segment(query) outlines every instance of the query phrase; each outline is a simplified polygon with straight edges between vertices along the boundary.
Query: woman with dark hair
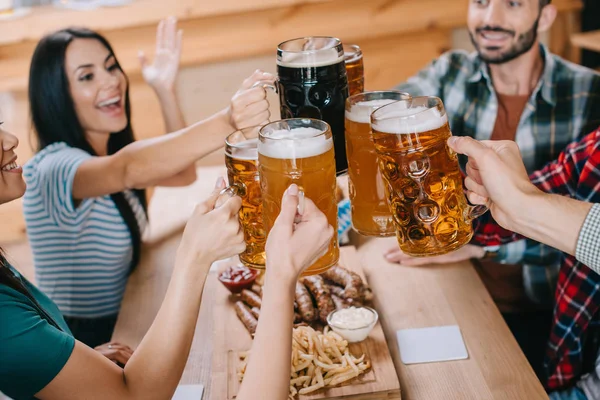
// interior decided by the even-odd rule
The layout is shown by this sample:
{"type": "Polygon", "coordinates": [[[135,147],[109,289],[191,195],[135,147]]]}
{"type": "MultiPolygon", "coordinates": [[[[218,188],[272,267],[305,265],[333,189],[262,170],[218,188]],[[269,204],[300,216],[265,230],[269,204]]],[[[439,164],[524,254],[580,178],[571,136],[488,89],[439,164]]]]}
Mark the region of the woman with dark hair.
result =
{"type": "MultiPolygon", "coordinates": [[[[41,399],[45,400],[114,399],[168,400],[173,396],[188,358],[200,308],[203,289],[211,265],[214,261],[238,254],[245,249],[244,238],[237,219],[242,200],[238,197],[219,199],[219,194],[224,187],[224,181],[220,178],[212,195],[197,206],[186,227],[174,261],[175,265],[166,294],[155,320],[129,361],[121,368],[73,337],[56,304],[16,271],[0,252],[0,391],[16,400],[41,399]]],[[[282,199],[282,211],[275,224],[266,246],[269,255],[263,300],[263,308],[269,311],[259,324],[247,374],[237,398],[241,400],[256,399],[257,392],[265,400],[286,398],[289,388],[289,367],[291,359],[294,290],[298,274],[326,252],[334,230],[311,200],[305,199],[304,213],[298,216],[298,188],[293,184],[282,199]]],[[[15,152],[18,143],[17,138],[0,129],[0,205],[18,198],[25,192],[25,186],[15,152]]]]}
{"type": "Polygon", "coordinates": [[[182,33],[177,34],[174,19],[159,25],[156,60],[149,66],[142,57],[144,75],[159,97],[168,130],[177,132],[156,138],[135,142],[131,125],[128,81],[110,45],[104,37],[90,30],[79,28],[65,29],[48,35],[39,42],[32,58],[29,85],[31,115],[39,145],[39,152],[23,169],[28,188],[24,198],[24,211],[29,239],[33,250],[37,284],[59,307],[76,338],[93,347],[110,340],[117,317],[128,276],[139,261],[142,233],[147,222],[145,188],[152,186],[190,184],[195,178],[194,162],[224,145],[224,138],[236,129],[262,124],[270,118],[264,90],[251,87],[257,80],[272,79],[271,75],[258,71],[246,80],[228,108],[185,129],[173,90],[178,64],[182,33]]]}

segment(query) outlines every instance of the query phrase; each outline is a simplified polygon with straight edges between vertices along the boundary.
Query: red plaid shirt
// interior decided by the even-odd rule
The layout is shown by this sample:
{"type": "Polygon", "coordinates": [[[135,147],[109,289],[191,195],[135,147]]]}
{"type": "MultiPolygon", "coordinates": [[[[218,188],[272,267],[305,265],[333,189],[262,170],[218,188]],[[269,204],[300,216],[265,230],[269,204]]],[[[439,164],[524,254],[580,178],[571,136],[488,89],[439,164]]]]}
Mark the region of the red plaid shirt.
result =
{"type": "MultiPolygon", "coordinates": [[[[548,390],[562,389],[575,384],[583,372],[584,344],[591,321],[597,321],[600,304],[600,275],[576,260],[574,256],[565,255],[560,270],[556,291],[553,323],[546,353],[545,365],[546,379],[545,385],[548,390]]],[[[600,203],[600,128],[579,141],[571,144],[560,154],[558,159],[530,176],[533,183],[544,192],[565,195],[585,202],[600,203]]],[[[488,213],[478,221],[474,238],[474,242],[480,245],[497,245],[520,239],[521,237],[498,226],[488,213]]]]}

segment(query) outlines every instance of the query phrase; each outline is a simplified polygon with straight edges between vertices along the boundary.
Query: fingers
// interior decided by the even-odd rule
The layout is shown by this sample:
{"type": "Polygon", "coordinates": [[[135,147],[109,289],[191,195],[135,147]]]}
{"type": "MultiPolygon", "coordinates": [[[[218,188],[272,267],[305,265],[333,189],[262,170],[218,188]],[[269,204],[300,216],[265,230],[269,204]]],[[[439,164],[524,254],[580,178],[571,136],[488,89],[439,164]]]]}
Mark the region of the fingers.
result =
{"type": "Polygon", "coordinates": [[[470,177],[466,177],[468,178],[465,178],[464,184],[467,190],[475,193],[482,197],[486,197],[486,198],[490,197],[489,193],[483,185],[478,183],[473,179],[470,177]]]}
{"type": "Polygon", "coordinates": [[[162,49],[165,47],[164,40],[165,32],[164,34],[165,26],[165,21],[164,19],[159,22],[157,29],[156,40],[156,51],[157,53],[162,49]]]}
{"type": "Polygon", "coordinates": [[[284,193],[283,198],[282,196],[281,210],[276,220],[274,225],[280,229],[285,229],[285,231],[291,234],[296,215],[299,202],[299,187],[295,184],[291,184],[288,188],[284,193]]]}
{"type": "Polygon", "coordinates": [[[409,256],[407,256],[398,248],[390,248],[384,255],[385,259],[390,262],[395,263],[399,263],[403,260],[404,260],[409,256]]]}
{"type": "Polygon", "coordinates": [[[474,192],[468,192],[468,198],[472,205],[486,205],[487,207],[490,198],[482,196],[474,192]]]}
{"type": "Polygon", "coordinates": [[[165,30],[164,34],[165,36],[164,40],[164,44],[167,49],[171,49],[175,48],[176,44],[176,29],[177,19],[172,16],[167,19],[165,26],[165,30]]]}
{"type": "Polygon", "coordinates": [[[475,160],[469,160],[469,161],[466,166],[466,170],[467,176],[471,178],[476,182],[479,184],[483,184],[483,182],[482,177],[477,165],[474,161],[475,160]]]}
{"type": "Polygon", "coordinates": [[[488,148],[482,143],[472,138],[468,137],[459,137],[451,136],[447,142],[449,147],[456,152],[462,154],[472,157],[476,158],[481,157],[482,152],[483,152],[488,148]]]}
{"type": "Polygon", "coordinates": [[[260,87],[255,87],[241,91],[234,96],[232,100],[232,107],[233,111],[241,112],[244,109],[251,104],[260,102],[266,99],[266,93],[264,89],[260,87]]]}
{"type": "Polygon", "coordinates": [[[240,120],[235,123],[235,129],[243,129],[254,126],[263,126],[269,123],[271,115],[269,109],[246,120],[240,120]]]}
{"type": "Polygon", "coordinates": [[[219,177],[216,182],[213,191],[209,197],[205,200],[197,205],[194,212],[194,215],[202,215],[207,213],[214,209],[216,203],[221,191],[226,187],[223,177],[219,177]]]}
{"type": "MultiPolygon", "coordinates": [[[[231,196],[225,200],[222,205],[218,205],[216,208],[222,209],[232,217],[237,215],[242,205],[242,201],[241,197],[237,196],[231,196]]],[[[219,197],[219,201],[220,200],[223,196],[219,197]]],[[[217,200],[217,205],[219,202],[217,200]]]]}
{"type": "Polygon", "coordinates": [[[125,366],[131,357],[131,354],[130,354],[123,350],[117,350],[113,349],[106,353],[105,352],[105,356],[111,360],[121,364],[125,366]]]}
{"type": "MultiPolygon", "coordinates": [[[[257,69],[252,75],[244,80],[240,88],[241,90],[253,88],[252,87],[255,83],[262,80],[271,82],[272,84],[275,80],[275,76],[269,73],[264,72],[261,70],[257,69]]],[[[260,89],[264,92],[264,88],[258,88],[260,89]]]]}
{"type": "Polygon", "coordinates": [[[140,63],[142,69],[146,68],[147,64],[147,58],[144,52],[140,50],[138,53],[138,59],[140,63]]]}
{"type": "Polygon", "coordinates": [[[183,31],[184,30],[180,30],[177,32],[176,47],[177,48],[175,48],[177,60],[180,60],[181,56],[182,47],[183,31]]]}
{"type": "Polygon", "coordinates": [[[315,204],[310,198],[304,197],[304,207],[303,212],[300,219],[300,222],[304,222],[309,221],[321,216],[326,218],[322,212],[315,204]]]}

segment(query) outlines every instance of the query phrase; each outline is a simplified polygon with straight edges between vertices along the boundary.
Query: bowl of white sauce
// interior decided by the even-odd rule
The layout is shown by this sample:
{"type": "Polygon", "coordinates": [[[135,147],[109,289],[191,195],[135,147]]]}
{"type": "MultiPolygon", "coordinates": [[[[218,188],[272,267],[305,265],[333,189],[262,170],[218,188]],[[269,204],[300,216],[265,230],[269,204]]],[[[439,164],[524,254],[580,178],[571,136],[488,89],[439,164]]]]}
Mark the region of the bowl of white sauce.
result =
{"type": "Polygon", "coordinates": [[[332,330],[351,343],[360,342],[366,339],[378,320],[378,313],[373,309],[369,307],[348,307],[350,308],[340,309],[334,311],[327,316],[327,321],[332,330]]]}

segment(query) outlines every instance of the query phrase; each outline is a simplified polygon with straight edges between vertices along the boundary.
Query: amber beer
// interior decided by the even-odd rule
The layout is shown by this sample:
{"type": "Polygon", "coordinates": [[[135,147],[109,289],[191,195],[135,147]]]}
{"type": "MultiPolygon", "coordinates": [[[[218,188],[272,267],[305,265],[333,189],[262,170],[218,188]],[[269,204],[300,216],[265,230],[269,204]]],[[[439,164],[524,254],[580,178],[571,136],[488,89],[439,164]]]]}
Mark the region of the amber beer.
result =
{"type": "Polygon", "coordinates": [[[363,235],[372,236],[395,236],[395,229],[391,213],[389,209],[375,149],[371,138],[370,115],[375,109],[396,101],[410,99],[410,95],[396,91],[378,91],[376,92],[366,92],[349,97],[346,102],[345,126],[346,142],[346,151],[348,159],[349,189],[352,211],[352,223],[354,230],[363,235]]]}
{"type": "MultiPolygon", "coordinates": [[[[330,225],[337,231],[336,174],[333,139],[329,126],[325,121],[303,118],[295,118],[266,124],[260,131],[258,150],[259,156],[259,168],[263,200],[263,220],[267,237],[281,209],[281,202],[284,191],[293,183],[297,184],[305,197],[311,199],[326,216],[330,225]]],[[[339,259],[338,235],[334,234],[326,254],[319,259],[305,271],[304,275],[312,275],[321,273],[337,263],[339,259]]]]}
{"type": "Polygon", "coordinates": [[[344,44],[343,47],[345,64],[347,76],[349,92],[349,96],[364,92],[364,68],[362,51],[358,45],[350,44],[344,44]]]}
{"type": "Polygon", "coordinates": [[[266,237],[262,221],[262,200],[258,169],[258,139],[256,133],[259,128],[250,128],[246,130],[236,132],[227,137],[226,142],[225,163],[226,163],[229,185],[228,189],[242,198],[242,204],[239,214],[239,220],[244,232],[246,250],[239,255],[240,261],[249,268],[264,269],[265,265],[265,247],[266,237]]]}
{"type": "Polygon", "coordinates": [[[485,207],[469,205],[463,193],[462,177],[459,168],[457,156],[447,145],[447,140],[451,135],[447,116],[441,100],[435,97],[416,97],[411,100],[400,101],[380,108],[371,115],[374,144],[380,160],[380,167],[385,182],[390,206],[394,219],[398,241],[403,252],[412,256],[431,256],[444,254],[457,249],[468,243],[473,234],[471,220],[487,211],[485,207]]]}

